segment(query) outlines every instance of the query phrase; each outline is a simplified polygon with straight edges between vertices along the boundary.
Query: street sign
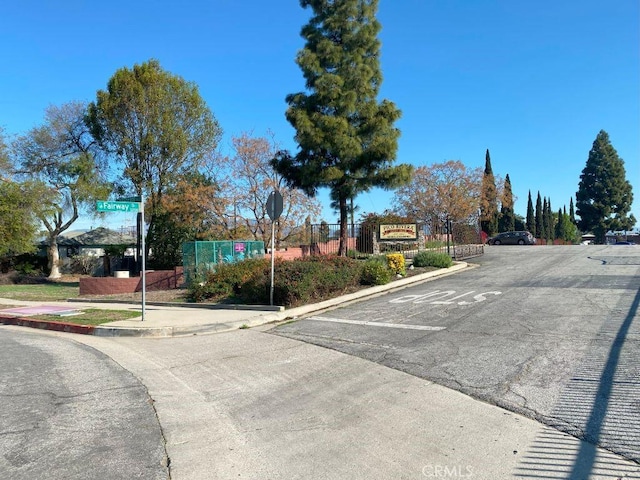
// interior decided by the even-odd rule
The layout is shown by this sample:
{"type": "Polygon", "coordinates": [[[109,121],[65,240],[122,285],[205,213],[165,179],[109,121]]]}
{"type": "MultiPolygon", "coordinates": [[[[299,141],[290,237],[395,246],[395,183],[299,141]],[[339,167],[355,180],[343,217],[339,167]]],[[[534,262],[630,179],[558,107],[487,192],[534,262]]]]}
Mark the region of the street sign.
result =
{"type": "Polygon", "coordinates": [[[97,211],[102,212],[118,212],[127,213],[138,212],[140,204],[138,202],[120,201],[97,201],[96,204],[97,211]]]}
{"type": "Polygon", "coordinates": [[[269,195],[266,205],[267,213],[270,219],[274,221],[278,219],[282,213],[283,209],[283,198],[279,191],[276,190],[269,195]]]}
{"type": "Polygon", "coordinates": [[[131,197],[126,197],[118,198],[117,201],[130,202],[141,202],[141,197],[139,196],[135,196],[131,197]]]}

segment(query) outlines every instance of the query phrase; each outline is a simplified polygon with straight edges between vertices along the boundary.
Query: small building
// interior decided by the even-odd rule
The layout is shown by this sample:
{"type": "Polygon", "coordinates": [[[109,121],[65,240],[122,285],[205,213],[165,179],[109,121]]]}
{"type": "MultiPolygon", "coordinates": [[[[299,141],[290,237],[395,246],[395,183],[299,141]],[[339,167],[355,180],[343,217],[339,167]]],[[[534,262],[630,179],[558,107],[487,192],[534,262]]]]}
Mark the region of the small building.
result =
{"type": "MultiPolygon", "coordinates": [[[[100,227],[83,233],[71,232],[67,234],[60,235],[57,240],[61,271],[66,272],[72,272],[79,269],[84,271],[75,273],[84,273],[99,276],[111,275],[115,270],[124,270],[131,271],[135,265],[135,253],[136,239],[134,235],[123,233],[103,227],[100,227]],[[123,249],[123,255],[113,258],[105,254],[105,249],[120,245],[123,249]]],[[[40,248],[46,249],[49,241],[45,240],[40,243],[40,248]]]]}

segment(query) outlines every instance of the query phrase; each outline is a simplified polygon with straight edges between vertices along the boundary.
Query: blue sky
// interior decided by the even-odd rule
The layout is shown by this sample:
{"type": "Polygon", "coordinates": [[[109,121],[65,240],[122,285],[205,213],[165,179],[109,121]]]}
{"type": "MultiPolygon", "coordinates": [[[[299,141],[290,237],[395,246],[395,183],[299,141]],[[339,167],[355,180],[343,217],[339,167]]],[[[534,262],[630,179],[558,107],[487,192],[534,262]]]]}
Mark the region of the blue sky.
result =
{"type": "MultiPolygon", "coordinates": [[[[527,191],[550,198],[554,212],[573,198],[592,143],[600,129],[605,129],[624,163],[636,197],[631,211],[640,222],[640,9],[638,0],[542,0],[535,2],[504,0],[380,0],[378,19],[381,23],[383,83],[380,96],[396,103],[403,113],[397,161],[418,166],[458,159],[469,167],[484,167],[485,151],[489,148],[494,172],[503,177],[509,173],[516,199],[516,213],[526,215],[527,191]]],[[[0,124],[11,134],[23,133],[42,122],[45,107],[75,100],[91,101],[117,69],[156,58],[165,69],[195,83],[224,130],[223,153],[230,153],[230,137],[247,131],[260,136],[272,131],[283,147],[295,150],[292,127],[284,119],[286,95],[304,89],[303,77],[293,58],[304,43],[298,33],[310,14],[294,0],[249,0],[139,1],[21,0],[0,6],[0,124]]],[[[380,212],[390,206],[391,194],[376,189],[355,199],[362,212],[380,212]]],[[[337,219],[323,192],[320,198],[327,206],[322,217],[331,223],[337,219]]],[[[84,218],[77,227],[102,223],[84,218]]]]}

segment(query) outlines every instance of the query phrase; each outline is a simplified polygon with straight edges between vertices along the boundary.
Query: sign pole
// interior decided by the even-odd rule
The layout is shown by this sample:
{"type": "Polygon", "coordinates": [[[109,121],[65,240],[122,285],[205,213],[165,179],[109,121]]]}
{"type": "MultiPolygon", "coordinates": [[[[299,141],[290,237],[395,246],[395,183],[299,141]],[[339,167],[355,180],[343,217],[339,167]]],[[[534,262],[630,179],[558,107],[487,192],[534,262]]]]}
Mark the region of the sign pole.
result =
{"type": "Polygon", "coordinates": [[[274,286],[274,274],[275,252],[275,222],[280,216],[283,210],[283,198],[279,191],[275,190],[268,197],[266,205],[267,214],[272,221],[271,228],[271,274],[270,297],[270,305],[273,306],[274,286]]]}
{"type": "Polygon", "coordinates": [[[140,201],[141,223],[141,271],[142,293],[141,305],[142,321],[145,322],[146,298],[146,264],[145,260],[146,254],[145,240],[144,215],[144,197],[142,192],[141,194],[140,201]]]}
{"type": "Polygon", "coordinates": [[[275,256],[275,248],[274,250],[275,242],[275,222],[276,221],[272,220],[271,225],[271,272],[270,295],[270,305],[273,306],[274,288],[274,278],[275,256]]]}

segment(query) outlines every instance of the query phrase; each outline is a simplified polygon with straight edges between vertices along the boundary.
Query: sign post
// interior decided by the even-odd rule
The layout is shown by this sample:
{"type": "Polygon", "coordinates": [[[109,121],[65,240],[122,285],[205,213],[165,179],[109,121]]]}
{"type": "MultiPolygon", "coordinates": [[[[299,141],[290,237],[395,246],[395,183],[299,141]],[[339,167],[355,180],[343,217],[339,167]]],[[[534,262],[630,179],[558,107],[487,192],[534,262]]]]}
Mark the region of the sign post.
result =
{"type": "Polygon", "coordinates": [[[143,197],[141,194],[140,201],[141,230],[141,281],[142,285],[141,296],[141,307],[142,321],[145,322],[146,304],[146,250],[145,243],[144,220],[144,204],[143,197]]]}
{"type": "Polygon", "coordinates": [[[268,197],[266,205],[267,214],[272,221],[271,230],[271,273],[270,296],[270,305],[273,306],[274,286],[274,274],[275,252],[275,222],[280,216],[283,210],[283,198],[279,191],[275,190],[268,197]]]}
{"type": "Polygon", "coordinates": [[[142,222],[141,249],[141,270],[142,298],[141,307],[142,321],[145,321],[146,301],[146,287],[145,246],[144,223],[144,200],[142,195],[138,197],[123,198],[116,201],[96,201],[96,210],[100,212],[137,213],[141,214],[142,222]]]}

